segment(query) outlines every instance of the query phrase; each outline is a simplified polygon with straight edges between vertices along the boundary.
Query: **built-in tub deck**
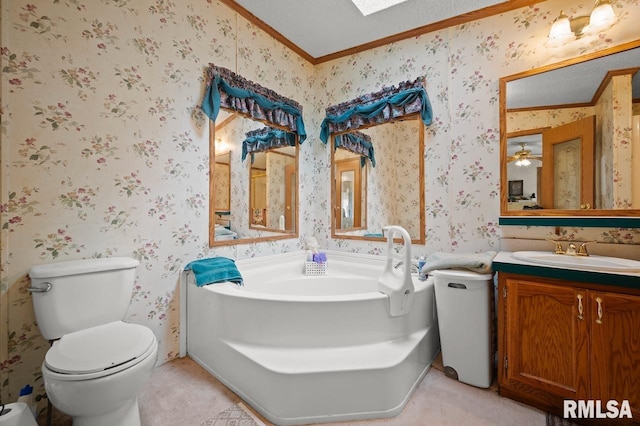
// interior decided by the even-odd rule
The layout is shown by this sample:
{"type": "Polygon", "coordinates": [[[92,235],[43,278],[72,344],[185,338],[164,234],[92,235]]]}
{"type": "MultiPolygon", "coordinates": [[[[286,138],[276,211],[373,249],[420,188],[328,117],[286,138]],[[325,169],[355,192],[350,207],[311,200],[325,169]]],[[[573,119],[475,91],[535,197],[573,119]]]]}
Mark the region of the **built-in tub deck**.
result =
{"type": "Polygon", "coordinates": [[[377,256],[329,252],[328,275],[308,276],[303,275],[305,253],[298,252],[237,261],[246,284],[242,287],[229,283],[198,287],[191,283],[187,284],[187,351],[191,357],[273,423],[284,425],[391,417],[400,413],[440,350],[433,284],[413,277],[415,288],[410,314],[396,317],[390,316],[387,296],[377,291],[377,278],[383,270],[385,257],[377,256]]]}

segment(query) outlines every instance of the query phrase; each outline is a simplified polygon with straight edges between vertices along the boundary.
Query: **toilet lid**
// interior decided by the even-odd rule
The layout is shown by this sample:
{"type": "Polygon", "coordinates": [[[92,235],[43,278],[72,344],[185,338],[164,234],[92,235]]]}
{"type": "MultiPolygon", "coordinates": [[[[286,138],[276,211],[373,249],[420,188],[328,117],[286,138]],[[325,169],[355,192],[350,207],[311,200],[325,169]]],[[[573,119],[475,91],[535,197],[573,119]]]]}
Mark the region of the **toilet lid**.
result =
{"type": "Polygon", "coordinates": [[[147,327],[137,324],[125,323],[121,321],[114,322],[67,334],[53,344],[45,356],[45,365],[52,371],[69,374],[87,374],[102,371],[127,363],[146,353],[155,341],[154,333],[147,327]]]}

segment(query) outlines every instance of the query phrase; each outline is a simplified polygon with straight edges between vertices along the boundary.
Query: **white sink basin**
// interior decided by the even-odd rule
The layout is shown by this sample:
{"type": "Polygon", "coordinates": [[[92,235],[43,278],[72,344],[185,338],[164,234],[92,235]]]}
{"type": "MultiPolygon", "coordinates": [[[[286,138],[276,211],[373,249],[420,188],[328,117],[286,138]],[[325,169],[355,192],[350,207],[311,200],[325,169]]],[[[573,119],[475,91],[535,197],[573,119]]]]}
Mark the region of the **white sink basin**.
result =
{"type": "Polygon", "coordinates": [[[599,271],[640,273],[640,261],[611,257],[594,255],[586,256],[577,256],[558,254],[540,251],[520,251],[512,253],[512,257],[516,259],[534,263],[552,266],[578,269],[599,271]]]}

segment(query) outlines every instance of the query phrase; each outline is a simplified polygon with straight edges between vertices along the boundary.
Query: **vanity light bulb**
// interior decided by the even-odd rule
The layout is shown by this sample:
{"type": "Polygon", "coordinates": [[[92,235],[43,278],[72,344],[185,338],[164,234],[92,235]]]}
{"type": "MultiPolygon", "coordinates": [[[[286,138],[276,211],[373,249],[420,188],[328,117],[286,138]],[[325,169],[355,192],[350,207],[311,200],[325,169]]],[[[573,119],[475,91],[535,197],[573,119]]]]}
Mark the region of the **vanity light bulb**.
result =
{"type": "Polygon", "coordinates": [[[564,11],[561,11],[559,16],[554,22],[549,33],[548,38],[553,41],[562,41],[574,37],[574,33],[572,32],[569,18],[564,14],[564,11]]]}
{"type": "Polygon", "coordinates": [[[591,13],[590,18],[589,26],[591,31],[596,30],[603,30],[608,28],[616,22],[616,16],[612,6],[608,0],[602,0],[604,1],[597,0],[593,10],[591,13]]]}

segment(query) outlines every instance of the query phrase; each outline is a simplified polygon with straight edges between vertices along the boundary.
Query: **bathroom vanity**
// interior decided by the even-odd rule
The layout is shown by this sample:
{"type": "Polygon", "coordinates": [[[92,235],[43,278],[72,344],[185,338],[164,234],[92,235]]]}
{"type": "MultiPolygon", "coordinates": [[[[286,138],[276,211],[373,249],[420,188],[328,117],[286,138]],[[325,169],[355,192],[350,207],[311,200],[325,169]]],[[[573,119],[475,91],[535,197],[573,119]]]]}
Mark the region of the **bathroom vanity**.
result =
{"type": "Polygon", "coordinates": [[[605,413],[607,401],[616,400],[620,409],[623,400],[627,400],[634,419],[610,419],[617,424],[640,424],[640,273],[603,272],[543,266],[513,258],[510,252],[500,252],[494,261],[494,268],[498,273],[497,304],[498,375],[500,394],[563,417],[564,400],[599,400],[605,413]]]}

